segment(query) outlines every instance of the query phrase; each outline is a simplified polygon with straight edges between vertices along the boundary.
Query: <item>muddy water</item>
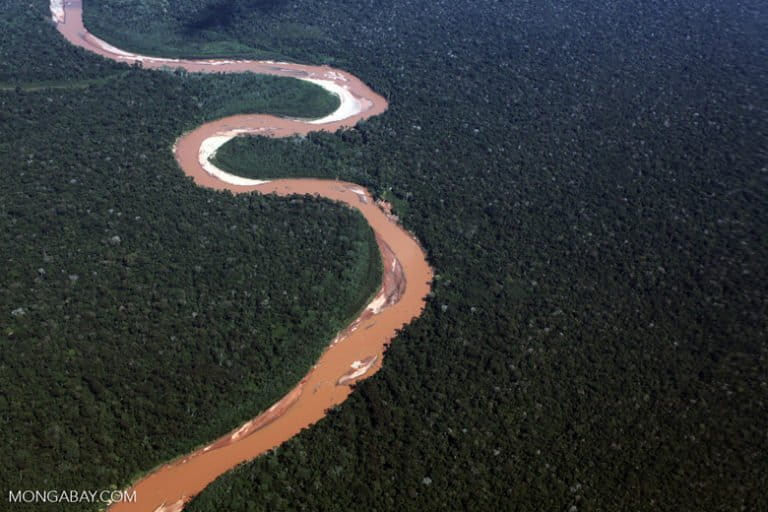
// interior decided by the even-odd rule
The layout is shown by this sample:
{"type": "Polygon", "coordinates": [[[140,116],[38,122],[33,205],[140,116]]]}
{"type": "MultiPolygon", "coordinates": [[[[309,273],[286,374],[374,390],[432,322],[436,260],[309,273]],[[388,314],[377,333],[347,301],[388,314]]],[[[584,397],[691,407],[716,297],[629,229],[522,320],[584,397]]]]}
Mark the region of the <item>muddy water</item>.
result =
{"type": "Polygon", "coordinates": [[[383,285],[376,297],[356,320],[334,339],[308,374],[281,400],[249,422],[203,448],[159,468],[135,484],[137,502],[116,504],[109,509],[113,512],[165,512],[181,510],[186,502],[224,472],[279,445],[325,416],[328,409],[344,401],[351,392],[351,385],[376,372],[381,366],[385,347],[394,337],[397,330],[422,313],[432,277],[432,272],[418,243],[373,201],[369,192],[357,185],[340,181],[311,179],[281,179],[254,186],[231,185],[206,173],[199,160],[200,145],[207,138],[235,131],[282,137],[319,130],[334,131],[383,112],[387,107],[387,102],[354,76],[332,68],[284,63],[222,60],[181,60],[146,57],[125,52],[111,46],[88,33],[82,24],[82,1],[51,0],[52,13],[60,31],[71,43],[108,58],[129,63],[140,62],[145,68],[180,67],[197,72],[250,72],[331,81],[346,90],[347,101],[328,122],[319,124],[264,115],[239,115],[208,123],[181,137],[174,147],[175,156],[184,172],[200,186],[240,193],[256,192],[282,195],[311,194],[342,202],[362,213],[375,232],[384,265],[383,285]]]}

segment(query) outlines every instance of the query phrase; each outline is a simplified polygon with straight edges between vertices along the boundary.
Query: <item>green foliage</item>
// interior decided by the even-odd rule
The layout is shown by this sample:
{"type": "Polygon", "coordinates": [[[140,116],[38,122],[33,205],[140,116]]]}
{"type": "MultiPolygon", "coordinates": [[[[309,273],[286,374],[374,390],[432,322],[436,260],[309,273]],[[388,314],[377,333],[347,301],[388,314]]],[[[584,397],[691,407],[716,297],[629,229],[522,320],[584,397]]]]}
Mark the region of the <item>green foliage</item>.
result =
{"type": "Polygon", "coordinates": [[[205,115],[207,119],[218,118],[236,114],[259,113],[267,113],[280,116],[313,118],[321,117],[336,110],[339,105],[339,98],[319,86],[305,81],[250,74],[201,74],[187,73],[180,70],[173,72],[180,77],[187,88],[178,92],[191,94],[190,99],[198,110],[205,115]]]}
{"type": "Polygon", "coordinates": [[[128,72],[123,70],[123,72],[98,78],[82,79],[44,80],[26,82],[13,81],[5,82],[0,82],[0,91],[8,91],[15,90],[28,92],[55,89],[82,89],[97,85],[103,85],[117,78],[125,77],[128,72]]]}
{"type": "MultiPolygon", "coordinates": [[[[257,161],[355,180],[397,201],[408,225],[427,247],[438,274],[427,312],[393,341],[382,370],[325,419],[276,451],[219,479],[189,506],[190,511],[320,510],[766,510],[768,405],[767,273],[766,72],[766,7],[764,2],[646,2],[521,1],[383,2],[292,0],[271,9],[250,9],[248,0],[231,1],[238,14],[210,25],[203,35],[221,43],[259,48],[314,63],[332,62],[357,74],[392,101],[390,111],[346,133],[308,138],[306,142],[249,140],[222,148],[218,158],[266,174],[257,161]]],[[[116,135],[84,146],[74,160],[98,158],[99,181],[122,172],[109,198],[135,205],[156,190],[179,197],[180,214],[153,216],[154,233],[174,232],[173,220],[192,215],[188,233],[209,233],[211,243],[230,232],[206,232],[201,213],[210,197],[223,207],[225,199],[180,184],[164,144],[178,131],[174,124],[158,147],[156,134],[142,132],[143,111],[116,135]],[[148,171],[120,147],[121,137],[163,164],[148,171]]],[[[183,29],[210,5],[206,0],[141,3],[147,13],[138,15],[135,1],[88,0],[88,23],[103,20],[103,37],[122,27],[136,39],[162,41],[168,35],[148,32],[150,18],[171,28],[181,48],[193,48],[199,33],[183,29]]],[[[36,190],[32,203],[67,186],[66,166],[43,167],[54,155],[35,161],[48,174],[62,173],[62,182],[13,182],[0,198],[36,190]]],[[[184,113],[190,108],[171,76],[152,90],[184,113]]],[[[29,233],[58,228],[56,209],[46,219],[30,218],[29,233]]],[[[209,332],[225,326],[233,336],[244,331],[219,315],[210,319],[209,332]]],[[[49,108],[41,93],[41,105],[24,103],[12,126],[23,127],[23,109],[49,108]]],[[[0,153],[14,152],[14,170],[25,145],[14,139],[0,153]]],[[[91,115],[92,101],[69,108],[69,116],[91,115]]],[[[20,262],[5,275],[12,283],[27,275],[20,262]]],[[[45,127],[38,123],[21,135],[26,145],[45,127]]],[[[71,125],[79,143],[90,128],[81,121],[71,125]]],[[[17,442],[9,453],[34,461],[17,442]]],[[[33,286],[26,277],[18,294],[28,297],[33,286]]],[[[123,446],[119,433],[97,438],[123,446]]],[[[29,410],[14,421],[36,425],[29,410]]],[[[28,236],[14,246],[42,247],[28,236]]],[[[170,121],[148,116],[146,127],[170,121]]],[[[55,444],[60,439],[53,429],[44,434],[55,444]]],[[[164,438],[156,450],[172,451],[164,438]]]]}
{"type": "Polygon", "coordinates": [[[364,155],[360,150],[350,151],[348,141],[331,134],[317,132],[302,136],[297,136],[286,139],[275,139],[258,136],[236,138],[220,148],[212,160],[218,167],[236,175],[254,178],[268,178],[276,176],[313,176],[333,179],[343,174],[345,178],[353,182],[367,185],[369,181],[368,175],[363,173],[355,173],[355,169],[363,166],[364,155]]]}
{"type": "Polygon", "coordinates": [[[125,67],[107,60],[94,58],[85,51],[72,45],[59,36],[52,21],[48,1],[38,0],[24,2],[16,0],[3,1],[0,19],[0,83],[13,82],[54,81],[102,78],[107,75],[115,73],[125,67]]]}
{"type": "MultiPolygon", "coordinates": [[[[100,37],[105,38],[118,47],[149,55],[209,58],[216,56],[286,60],[285,55],[269,50],[269,46],[261,44],[245,44],[230,37],[227,33],[227,28],[248,13],[267,13],[284,1],[237,1],[221,0],[212,2],[196,0],[170,0],[152,1],[130,0],[90,0],[84,14],[84,20],[90,31],[100,37]]],[[[284,27],[281,37],[290,39],[301,33],[302,26],[296,27],[284,27]]]]}

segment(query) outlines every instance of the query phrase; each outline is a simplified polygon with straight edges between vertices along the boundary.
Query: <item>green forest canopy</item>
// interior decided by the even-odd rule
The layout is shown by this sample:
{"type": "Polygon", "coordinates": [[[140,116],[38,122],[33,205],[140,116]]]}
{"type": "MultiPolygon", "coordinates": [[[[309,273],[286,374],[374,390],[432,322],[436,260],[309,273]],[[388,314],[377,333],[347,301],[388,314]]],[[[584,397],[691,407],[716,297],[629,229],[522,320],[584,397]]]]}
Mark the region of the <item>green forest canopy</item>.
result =
{"type": "Polygon", "coordinates": [[[755,0],[739,4],[622,1],[602,4],[579,1],[377,2],[292,0],[271,5],[233,0],[222,14],[209,1],[126,4],[89,0],[85,21],[97,34],[131,49],[129,38],[160,54],[167,50],[267,52],[313,63],[332,63],[358,75],[390,99],[390,111],[342,134],[311,136],[302,141],[234,141],[219,154],[252,173],[253,151],[280,167],[355,180],[394,200],[405,222],[427,248],[438,275],[427,311],[392,343],[383,369],[327,418],[274,452],[221,478],[190,504],[193,511],[401,509],[406,510],[767,510],[765,432],[768,427],[768,341],[766,335],[766,180],[766,5],[755,0]]]}

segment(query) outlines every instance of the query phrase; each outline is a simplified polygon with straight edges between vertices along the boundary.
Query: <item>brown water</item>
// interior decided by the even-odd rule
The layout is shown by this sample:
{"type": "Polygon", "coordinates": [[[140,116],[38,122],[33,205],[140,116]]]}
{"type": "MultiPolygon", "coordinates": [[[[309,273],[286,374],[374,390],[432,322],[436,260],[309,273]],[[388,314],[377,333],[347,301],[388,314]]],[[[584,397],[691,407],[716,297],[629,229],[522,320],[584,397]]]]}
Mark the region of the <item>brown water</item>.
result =
{"type": "Polygon", "coordinates": [[[71,43],[108,58],[130,63],[140,61],[146,68],[179,67],[198,72],[252,72],[272,75],[331,79],[348,89],[363,106],[360,112],[340,121],[320,125],[265,115],[238,115],[208,123],[181,137],[174,148],[176,158],[184,172],[200,186],[240,193],[312,194],[342,202],[361,212],[375,232],[384,265],[383,283],[376,299],[360,316],[334,339],[315,365],[294,389],[273,406],[242,426],[203,448],[159,468],[137,482],[131,489],[136,491],[137,502],[115,504],[109,510],[113,512],[167,512],[181,510],[186,502],[224,472],[277,446],[324,417],[329,409],[347,399],[354,383],[375,373],[381,366],[386,345],[395,337],[397,330],[422,313],[433,275],[423,250],[412,236],[396,223],[372,199],[370,193],[358,185],[340,181],[312,179],[280,179],[256,186],[240,186],[224,183],[205,172],[198,159],[199,146],[207,137],[242,129],[282,137],[319,130],[334,131],[385,111],[388,103],[357,78],[345,72],[327,67],[267,62],[218,60],[171,60],[137,56],[110,47],[87,32],[82,23],[82,1],[71,1],[64,4],[65,18],[57,20],[58,29],[71,43]]]}

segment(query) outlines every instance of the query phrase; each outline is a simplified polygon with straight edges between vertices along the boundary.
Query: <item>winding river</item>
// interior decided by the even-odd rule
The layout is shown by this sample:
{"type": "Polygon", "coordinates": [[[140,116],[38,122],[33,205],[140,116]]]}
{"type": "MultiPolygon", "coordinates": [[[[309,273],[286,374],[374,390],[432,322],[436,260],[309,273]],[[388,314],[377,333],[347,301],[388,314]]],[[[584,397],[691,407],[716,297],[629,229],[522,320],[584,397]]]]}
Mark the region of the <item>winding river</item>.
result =
{"type": "Polygon", "coordinates": [[[387,109],[387,102],[357,78],[343,71],[331,68],[270,61],[202,60],[168,59],[138,55],[118,49],[87,32],[82,21],[82,0],[51,0],[51,12],[59,32],[71,43],[110,59],[131,64],[139,63],[145,68],[181,67],[191,72],[249,72],[297,78],[315,83],[340,97],[340,107],[323,119],[301,120],[264,115],[236,115],[208,123],[178,138],[173,150],[181,169],[200,186],[240,193],[312,194],[341,202],[361,212],[374,231],[384,265],[383,282],[377,295],[358,317],[333,340],[307,375],[283,398],[249,422],[202,448],[160,467],[134,484],[137,501],[112,504],[110,512],[168,512],[181,510],[188,501],[221,474],[279,445],[322,418],[330,408],[344,401],[351,392],[353,384],[377,371],[381,367],[385,346],[396,336],[396,331],[422,313],[432,278],[432,271],[418,242],[389,215],[386,208],[374,201],[370,193],[359,185],[335,180],[303,179],[250,180],[229,174],[213,166],[207,159],[224,143],[236,135],[249,134],[282,137],[322,130],[332,132],[381,113],[387,109]]]}

